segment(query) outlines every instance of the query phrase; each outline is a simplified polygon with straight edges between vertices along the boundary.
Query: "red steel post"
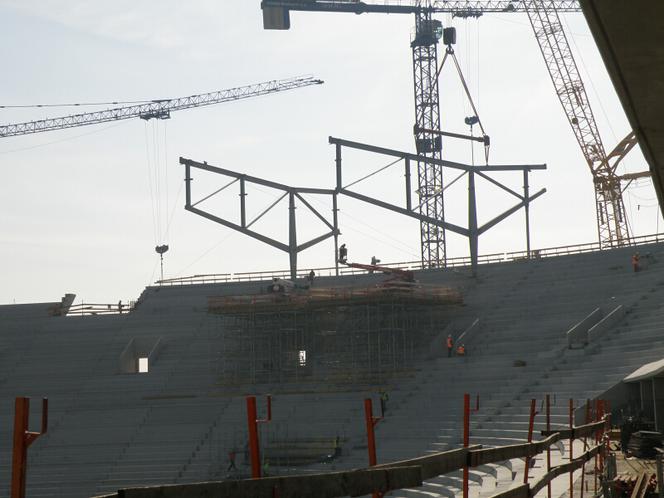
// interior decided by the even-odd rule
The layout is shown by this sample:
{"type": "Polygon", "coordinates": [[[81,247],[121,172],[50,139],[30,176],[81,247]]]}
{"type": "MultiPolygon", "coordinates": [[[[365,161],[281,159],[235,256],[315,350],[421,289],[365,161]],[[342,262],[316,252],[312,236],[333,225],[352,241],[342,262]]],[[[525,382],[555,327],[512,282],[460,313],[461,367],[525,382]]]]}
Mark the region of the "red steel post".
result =
{"type": "MultiPolygon", "coordinates": [[[[372,399],[368,398],[364,400],[365,414],[365,422],[367,434],[368,453],[369,461],[369,466],[373,466],[377,465],[375,434],[374,427],[383,417],[373,417],[372,399]]],[[[382,493],[378,492],[372,492],[372,498],[382,498],[382,493]]]]}
{"type": "MultiPolygon", "coordinates": [[[[532,439],[534,427],[534,421],[536,413],[536,399],[531,399],[530,412],[529,417],[528,440],[527,438],[528,443],[532,443],[532,439]]],[[[529,478],[530,460],[530,456],[526,456],[524,476],[523,483],[527,484],[529,478]]]]}
{"type": "MultiPolygon", "coordinates": [[[[598,404],[599,402],[598,411],[598,420],[602,420],[605,414],[604,404],[604,400],[599,399],[598,404]]],[[[604,452],[600,450],[599,455],[599,470],[601,476],[604,470],[604,452]]],[[[600,430],[599,444],[603,442],[605,431],[604,425],[600,430]]]]}
{"type": "Polygon", "coordinates": [[[365,419],[367,435],[369,466],[375,466],[377,463],[375,439],[374,425],[375,425],[372,408],[372,400],[368,398],[364,400],[365,412],[365,419]]]}
{"type": "Polygon", "coordinates": [[[260,450],[258,434],[256,398],[255,396],[247,396],[246,400],[247,406],[247,418],[248,424],[249,444],[252,472],[252,478],[261,478],[260,450]]]}
{"type": "MultiPolygon", "coordinates": [[[[584,497],[585,473],[585,460],[582,465],[581,483],[580,498],[584,497]]],[[[586,424],[590,423],[590,400],[588,399],[586,403],[585,418],[585,422],[586,424]]],[[[584,452],[588,450],[587,443],[587,437],[584,437],[584,452]]]]}
{"type": "MultiPolygon", "coordinates": [[[[464,395],[464,403],[463,407],[464,411],[463,416],[463,447],[469,447],[470,411],[470,396],[467,392],[464,395]]],[[[463,466],[463,498],[469,498],[469,471],[468,466],[463,466]]]]}
{"type": "MultiPolygon", "coordinates": [[[[547,431],[551,430],[551,424],[550,415],[551,417],[550,408],[550,396],[548,393],[546,396],[546,429],[547,431]]],[[[551,469],[551,452],[550,447],[547,447],[547,475],[551,469]]],[[[552,492],[551,485],[550,481],[547,485],[547,498],[552,498],[552,492]]]]}
{"type": "Polygon", "coordinates": [[[25,397],[17,397],[15,400],[15,413],[13,443],[12,473],[11,492],[11,498],[25,498],[27,471],[27,449],[38,437],[47,432],[48,422],[48,401],[45,397],[42,401],[42,409],[41,432],[31,432],[28,430],[29,418],[29,403],[30,399],[25,397]]]}
{"type": "MultiPolygon", "coordinates": [[[[570,432],[574,427],[573,413],[574,409],[574,401],[571,397],[569,400],[569,424],[570,432]]],[[[573,446],[574,440],[572,432],[571,432],[569,440],[569,457],[570,463],[573,459],[573,446]]],[[[569,477],[569,498],[573,498],[573,470],[570,470],[569,477]]]]}

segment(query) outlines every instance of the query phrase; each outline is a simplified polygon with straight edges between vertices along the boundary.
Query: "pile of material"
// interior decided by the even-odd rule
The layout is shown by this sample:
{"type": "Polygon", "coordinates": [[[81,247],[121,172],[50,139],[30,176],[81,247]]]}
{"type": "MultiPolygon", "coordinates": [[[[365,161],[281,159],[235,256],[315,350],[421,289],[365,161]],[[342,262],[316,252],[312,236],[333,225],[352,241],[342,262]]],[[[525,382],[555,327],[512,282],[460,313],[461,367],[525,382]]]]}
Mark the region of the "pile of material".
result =
{"type": "Polygon", "coordinates": [[[613,480],[614,488],[617,497],[631,497],[637,484],[638,480],[643,493],[654,493],[657,485],[656,474],[643,473],[646,475],[635,476],[637,475],[624,474],[620,474],[613,480]]]}
{"type": "Polygon", "coordinates": [[[662,434],[658,432],[646,431],[639,431],[633,433],[630,438],[628,446],[628,450],[630,454],[638,458],[654,458],[656,455],[655,447],[662,447],[662,434]]]}

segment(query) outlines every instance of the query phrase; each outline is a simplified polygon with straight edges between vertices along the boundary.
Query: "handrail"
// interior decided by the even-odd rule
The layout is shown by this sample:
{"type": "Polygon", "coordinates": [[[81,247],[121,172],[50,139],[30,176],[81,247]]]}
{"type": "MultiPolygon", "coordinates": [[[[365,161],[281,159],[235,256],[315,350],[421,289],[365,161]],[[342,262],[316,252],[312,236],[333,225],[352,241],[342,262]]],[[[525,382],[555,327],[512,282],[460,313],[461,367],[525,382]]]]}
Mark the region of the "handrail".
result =
{"type": "MultiPolygon", "coordinates": [[[[530,256],[527,251],[517,251],[487,254],[478,256],[479,263],[486,264],[523,261],[529,259],[539,259],[558,256],[596,252],[619,248],[615,247],[601,248],[598,242],[592,242],[530,250],[530,256]]],[[[206,274],[172,278],[154,282],[156,286],[167,286],[233,282],[245,282],[269,280],[273,278],[290,279],[290,270],[275,270],[271,271],[259,271],[213,274],[206,274]]],[[[630,237],[622,247],[653,243],[664,242],[664,233],[630,237]]],[[[381,263],[381,266],[411,270],[423,270],[428,268],[419,261],[407,261],[392,263],[381,263]]],[[[470,267],[472,261],[468,255],[446,259],[446,268],[457,268],[470,267]]],[[[317,276],[331,276],[335,274],[335,267],[313,268],[317,276]]],[[[367,274],[366,270],[345,267],[340,269],[340,275],[346,275],[367,274]]],[[[306,278],[310,270],[302,270],[297,278],[306,278]]]]}
{"type": "MultiPolygon", "coordinates": [[[[423,481],[467,466],[474,467],[488,463],[495,463],[514,458],[529,458],[545,450],[561,439],[578,438],[590,435],[606,427],[609,418],[605,417],[597,422],[551,433],[547,438],[541,441],[501,447],[484,449],[479,445],[430,454],[412,459],[388,463],[372,467],[347,471],[295,476],[287,476],[179,485],[120,489],[117,494],[107,496],[126,498],[174,498],[185,495],[195,498],[207,496],[238,496],[294,498],[304,496],[316,496],[320,498],[367,495],[377,491],[383,493],[393,490],[421,486],[423,481]]],[[[559,475],[576,470],[598,453],[606,450],[606,444],[602,442],[591,448],[579,457],[565,464],[552,468],[539,480],[531,485],[524,484],[493,496],[493,498],[531,498],[549,482],[559,475]]]]}

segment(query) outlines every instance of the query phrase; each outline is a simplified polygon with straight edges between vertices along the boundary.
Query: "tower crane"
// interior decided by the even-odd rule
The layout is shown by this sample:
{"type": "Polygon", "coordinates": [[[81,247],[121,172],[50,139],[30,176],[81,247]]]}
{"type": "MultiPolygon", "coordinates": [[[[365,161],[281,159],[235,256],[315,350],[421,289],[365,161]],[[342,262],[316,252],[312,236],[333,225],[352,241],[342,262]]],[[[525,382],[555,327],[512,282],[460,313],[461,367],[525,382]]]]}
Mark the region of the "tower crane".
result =
{"type": "MultiPolygon", "coordinates": [[[[600,243],[603,247],[623,244],[630,238],[622,199],[621,180],[633,180],[634,175],[621,177],[616,174],[617,165],[637,143],[633,131],[607,155],[602,144],[587,96],[559,17],[558,12],[582,12],[578,0],[413,0],[406,2],[399,0],[383,0],[372,3],[356,0],[262,0],[264,25],[265,29],[290,29],[290,11],[415,14],[416,28],[412,42],[416,121],[414,128],[416,148],[419,155],[439,158],[442,152],[437,74],[437,46],[442,28],[441,23],[432,19],[433,14],[444,13],[463,18],[477,18],[486,13],[527,13],[539,44],[558,95],[593,175],[596,198],[598,231],[600,243]]],[[[423,213],[439,219],[444,219],[442,172],[422,161],[418,166],[420,205],[423,213]]],[[[421,223],[422,261],[430,266],[445,265],[445,234],[436,227],[421,223]]]]}
{"type": "MultiPolygon", "coordinates": [[[[442,141],[440,132],[440,116],[438,74],[438,43],[442,35],[442,23],[432,18],[435,13],[448,13],[460,17],[478,17],[487,12],[525,12],[525,6],[523,0],[454,0],[415,0],[408,2],[397,0],[382,0],[373,3],[354,0],[263,0],[261,6],[263,13],[264,29],[290,29],[290,11],[335,12],[356,13],[415,14],[415,33],[411,40],[413,65],[415,107],[415,124],[413,129],[417,154],[424,157],[418,164],[418,189],[420,213],[428,217],[444,221],[443,180],[442,167],[429,163],[427,159],[442,159],[442,141]]],[[[422,263],[430,267],[446,266],[446,247],[445,230],[426,222],[420,222],[420,230],[422,263]]],[[[551,0],[552,4],[559,10],[567,12],[581,11],[578,0],[551,0]]]]}
{"type": "MultiPolygon", "coordinates": [[[[601,247],[621,246],[629,242],[629,230],[622,195],[621,179],[632,180],[635,175],[627,175],[623,178],[616,174],[617,165],[636,144],[636,135],[631,131],[610,153],[606,153],[588,97],[559,15],[551,0],[525,0],[525,7],[557,94],[593,177],[597,215],[598,236],[601,247]]],[[[645,176],[639,172],[636,177],[645,176]]]]}
{"type": "Polygon", "coordinates": [[[157,119],[170,119],[170,112],[186,109],[245,99],[315,85],[323,84],[322,80],[307,76],[270,81],[207,93],[178,98],[153,100],[142,104],[114,108],[100,111],[70,115],[47,119],[4,125],[0,126],[0,138],[16,136],[97,124],[112,121],[136,118],[140,118],[144,120],[157,119]]]}

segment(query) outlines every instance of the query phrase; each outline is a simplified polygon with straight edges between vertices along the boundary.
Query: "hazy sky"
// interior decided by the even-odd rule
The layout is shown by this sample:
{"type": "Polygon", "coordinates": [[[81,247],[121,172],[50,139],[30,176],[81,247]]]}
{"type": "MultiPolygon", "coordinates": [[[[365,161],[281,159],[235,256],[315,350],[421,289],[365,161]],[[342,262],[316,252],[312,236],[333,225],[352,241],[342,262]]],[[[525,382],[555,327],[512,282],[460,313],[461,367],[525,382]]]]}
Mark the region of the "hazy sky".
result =
{"type": "MultiPolygon", "coordinates": [[[[414,117],[410,41],[414,20],[412,16],[293,13],[291,31],[263,31],[259,0],[132,1],[0,0],[1,60],[0,105],[150,99],[182,96],[309,73],[325,80],[325,85],[227,104],[178,112],[168,122],[133,120],[0,140],[0,213],[0,303],[58,300],[66,291],[89,303],[132,299],[159,276],[155,245],[166,243],[172,248],[165,257],[165,277],[288,268],[288,255],[184,211],[183,170],[177,159],[183,156],[289,184],[332,188],[334,180],[334,149],[326,142],[330,135],[413,152],[414,117]]],[[[492,143],[490,164],[548,164],[548,170],[531,174],[533,190],[546,186],[548,193],[532,205],[532,244],[534,248],[596,241],[597,236],[591,176],[559,104],[526,16],[506,13],[469,21],[440,18],[458,28],[457,52],[492,143]]],[[[351,260],[415,261],[420,257],[418,223],[343,198],[340,203],[341,238],[349,247],[351,260]]],[[[581,13],[564,16],[607,149],[611,149],[630,129],[581,13]]],[[[629,190],[626,201],[633,233],[655,233],[659,227],[655,193],[647,179],[629,190]]],[[[464,117],[471,114],[451,65],[441,75],[442,129],[465,133],[464,117]]],[[[523,215],[518,213],[480,239],[480,253],[524,250],[523,215]]],[[[402,198],[400,166],[386,170],[356,190],[397,202],[402,198]]],[[[478,185],[480,221],[486,221],[514,202],[495,187],[478,185]]],[[[345,161],[345,178],[356,179],[390,162],[387,158],[355,153],[345,161]]],[[[447,190],[446,207],[448,220],[466,225],[466,179],[447,190]]],[[[0,124],[68,114],[70,109],[0,109],[0,124]]],[[[282,201],[275,211],[254,226],[286,242],[286,204],[282,201]]],[[[300,254],[301,268],[332,266],[332,240],[300,254]]],[[[248,198],[251,213],[258,214],[279,195],[267,189],[253,189],[248,198]]],[[[228,218],[236,214],[237,192],[229,190],[227,197],[211,201],[205,206],[228,218]]],[[[445,141],[445,158],[470,164],[470,144],[445,141]]],[[[203,196],[224,185],[223,179],[198,174],[193,191],[203,196]]],[[[299,209],[301,239],[322,233],[323,227],[299,209]]],[[[468,255],[466,239],[448,234],[448,257],[468,255]]],[[[635,149],[625,163],[627,172],[648,169],[639,151],[635,149]]],[[[521,189],[520,176],[502,176],[514,189],[521,189]]],[[[324,199],[310,200],[328,215],[331,208],[324,199]]]]}

